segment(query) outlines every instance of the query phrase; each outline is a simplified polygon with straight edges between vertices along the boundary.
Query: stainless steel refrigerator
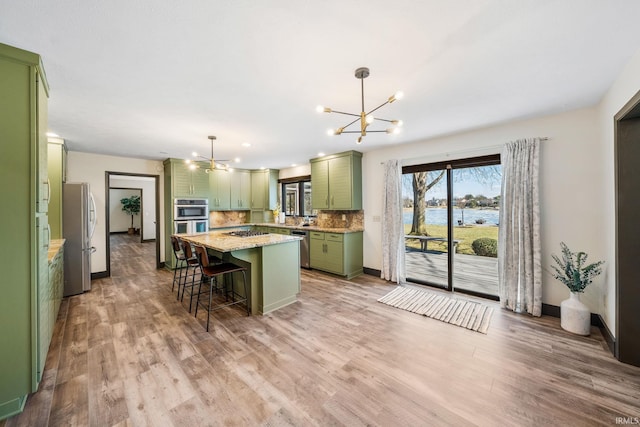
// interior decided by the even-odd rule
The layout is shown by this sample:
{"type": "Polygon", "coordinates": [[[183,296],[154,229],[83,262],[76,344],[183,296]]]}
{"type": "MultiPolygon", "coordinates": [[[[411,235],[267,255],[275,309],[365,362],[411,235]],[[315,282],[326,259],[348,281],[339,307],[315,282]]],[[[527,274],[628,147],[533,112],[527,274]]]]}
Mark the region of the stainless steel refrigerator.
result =
{"type": "Polygon", "coordinates": [[[64,183],[63,188],[63,236],[66,240],[64,251],[64,296],[76,295],[91,290],[91,255],[96,249],[90,245],[96,222],[96,215],[95,204],[88,183],[64,183]]]}

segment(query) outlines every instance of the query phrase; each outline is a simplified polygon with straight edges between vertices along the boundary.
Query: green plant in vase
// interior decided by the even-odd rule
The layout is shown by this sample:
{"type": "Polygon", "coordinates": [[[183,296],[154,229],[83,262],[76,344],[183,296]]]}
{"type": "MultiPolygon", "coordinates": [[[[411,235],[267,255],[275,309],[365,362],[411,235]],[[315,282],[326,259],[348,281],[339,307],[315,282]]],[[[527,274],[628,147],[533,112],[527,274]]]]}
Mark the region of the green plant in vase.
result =
{"type": "Polygon", "coordinates": [[[132,196],[128,198],[121,198],[122,209],[126,214],[131,216],[131,225],[128,230],[128,234],[134,234],[135,230],[134,225],[134,215],[138,215],[140,212],[140,196],[132,196]]]}
{"type": "Polygon", "coordinates": [[[551,255],[556,264],[551,266],[554,271],[553,277],[566,285],[570,291],[570,298],[561,302],[561,327],[567,331],[582,335],[589,335],[590,331],[590,320],[591,314],[589,309],[579,300],[579,294],[584,292],[585,288],[592,282],[595,277],[602,273],[602,266],[605,261],[600,261],[589,264],[586,264],[588,256],[585,252],[572,252],[564,242],[561,242],[562,258],[555,255],[551,255]]]}

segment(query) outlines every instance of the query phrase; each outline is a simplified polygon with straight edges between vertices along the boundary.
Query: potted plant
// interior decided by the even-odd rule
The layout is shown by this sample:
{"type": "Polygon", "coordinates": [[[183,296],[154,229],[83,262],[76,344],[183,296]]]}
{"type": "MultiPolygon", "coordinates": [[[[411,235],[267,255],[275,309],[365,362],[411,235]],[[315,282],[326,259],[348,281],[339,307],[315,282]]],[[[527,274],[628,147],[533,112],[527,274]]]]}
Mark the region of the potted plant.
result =
{"type": "Polygon", "coordinates": [[[128,229],[128,234],[135,234],[134,221],[134,215],[139,214],[140,210],[140,196],[132,196],[128,198],[121,198],[122,209],[124,212],[131,216],[131,225],[128,229]]]}
{"type": "Polygon", "coordinates": [[[562,258],[552,254],[552,257],[556,264],[551,266],[555,272],[553,277],[565,284],[570,289],[570,298],[561,302],[561,327],[567,331],[581,335],[589,335],[590,331],[590,320],[591,314],[589,308],[581,302],[579,296],[592,281],[594,277],[598,276],[602,271],[601,267],[604,261],[600,261],[586,265],[586,261],[588,257],[587,253],[581,252],[573,253],[564,242],[561,242],[562,258]]]}

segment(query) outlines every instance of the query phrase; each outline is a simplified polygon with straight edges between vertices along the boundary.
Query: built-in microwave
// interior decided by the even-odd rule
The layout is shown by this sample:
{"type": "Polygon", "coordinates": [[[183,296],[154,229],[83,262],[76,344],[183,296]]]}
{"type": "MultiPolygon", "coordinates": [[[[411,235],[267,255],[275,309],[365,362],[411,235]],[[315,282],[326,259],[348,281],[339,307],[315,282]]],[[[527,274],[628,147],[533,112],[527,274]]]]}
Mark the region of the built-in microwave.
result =
{"type": "Polygon", "coordinates": [[[174,220],[178,221],[184,220],[209,219],[208,199],[174,199],[174,220]]]}

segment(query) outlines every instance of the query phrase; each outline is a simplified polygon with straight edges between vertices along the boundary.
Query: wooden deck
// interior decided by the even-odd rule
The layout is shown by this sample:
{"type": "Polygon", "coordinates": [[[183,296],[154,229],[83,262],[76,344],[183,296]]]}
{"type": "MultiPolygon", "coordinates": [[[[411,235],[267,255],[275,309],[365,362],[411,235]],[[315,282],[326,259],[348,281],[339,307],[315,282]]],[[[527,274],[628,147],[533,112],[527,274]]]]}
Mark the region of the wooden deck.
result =
{"type": "MultiPolygon", "coordinates": [[[[454,254],[454,274],[453,281],[454,289],[471,291],[489,295],[498,296],[497,258],[493,258],[462,254],[454,254]]],[[[408,280],[415,279],[447,287],[447,254],[436,251],[420,251],[408,248],[405,255],[406,276],[408,280]]]]}

